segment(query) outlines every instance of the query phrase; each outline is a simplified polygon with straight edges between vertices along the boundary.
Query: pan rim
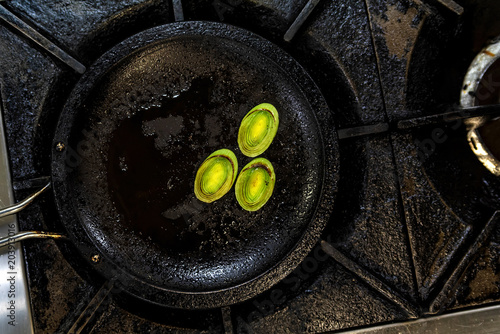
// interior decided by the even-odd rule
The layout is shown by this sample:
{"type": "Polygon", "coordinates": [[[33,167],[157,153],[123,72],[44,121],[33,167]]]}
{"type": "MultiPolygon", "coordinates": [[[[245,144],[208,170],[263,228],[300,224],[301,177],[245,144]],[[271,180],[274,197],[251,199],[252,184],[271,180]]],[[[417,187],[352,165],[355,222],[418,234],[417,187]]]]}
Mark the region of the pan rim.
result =
{"type": "MultiPolygon", "coordinates": [[[[87,236],[88,240],[77,240],[77,248],[85,250],[82,255],[90,262],[88,249],[97,248],[104,257],[99,264],[90,263],[98,269],[106,266],[110,266],[132,281],[140,280],[140,285],[148,284],[150,289],[134,289],[135,284],[125,285],[123,290],[137,297],[157,304],[183,308],[208,308],[231,304],[247,299],[262,292],[288,275],[307,255],[316,244],[327,222],[336,191],[336,183],[338,176],[338,146],[335,128],[333,124],[332,114],[319,90],[307,73],[294,59],[279,47],[249,31],[222,23],[197,21],[168,24],[153,28],[133,36],[114,47],[103,55],[80,80],[81,82],[93,74],[94,66],[114,53],[117,47],[131,47],[129,55],[143,47],[152,44],[155,38],[157,43],[171,35],[178,37],[192,35],[196,36],[205,35],[221,38],[228,38],[248,45],[273,50],[264,54],[281,68],[287,68],[295,82],[304,93],[313,110],[316,123],[321,131],[319,135],[323,157],[322,162],[322,183],[319,190],[319,198],[308,227],[287,255],[266,271],[245,282],[213,291],[189,291],[171,290],[150,285],[117,265],[87,236]],[[159,298],[153,296],[159,289],[166,295],[159,298]],[[149,36],[138,43],[137,38],[145,35],[149,36]]],[[[52,155],[52,169],[55,199],[59,212],[65,212],[57,198],[61,197],[65,179],[60,176],[64,174],[60,152],[54,149],[52,155]]],[[[61,142],[61,132],[66,132],[71,124],[64,124],[61,115],[53,143],[61,142]]],[[[82,229],[85,235],[88,231],[81,226],[69,232],[75,242],[75,234],[81,236],[82,229]]]]}

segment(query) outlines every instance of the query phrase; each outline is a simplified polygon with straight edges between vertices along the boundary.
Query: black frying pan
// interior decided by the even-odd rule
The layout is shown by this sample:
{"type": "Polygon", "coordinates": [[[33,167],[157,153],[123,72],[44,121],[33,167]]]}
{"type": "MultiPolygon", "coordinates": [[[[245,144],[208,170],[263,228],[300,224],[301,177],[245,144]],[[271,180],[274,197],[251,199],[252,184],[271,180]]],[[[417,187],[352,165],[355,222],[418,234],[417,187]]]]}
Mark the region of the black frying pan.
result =
{"type": "Polygon", "coordinates": [[[247,31],[220,23],[184,22],[154,28],[129,38],[106,53],[92,66],[76,85],[63,110],[55,133],[52,170],[53,187],[57,206],[69,236],[84,256],[104,277],[111,279],[127,293],[154,303],[181,308],[207,308],[236,303],[260,293],[290,273],[302,260],[314,245],[328,219],[336,186],[338,155],[336,136],[330,113],[317,87],[297,62],[273,44],[247,31]],[[239,152],[236,138],[240,121],[252,107],[263,102],[272,103],[280,112],[280,125],[275,140],[263,156],[272,162],[277,178],[273,196],[261,210],[251,213],[239,208],[233,189],[221,199],[211,204],[200,203],[193,195],[194,176],[202,161],[215,150],[227,148],[235,152],[241,168],[251,160],[239,152]]]}

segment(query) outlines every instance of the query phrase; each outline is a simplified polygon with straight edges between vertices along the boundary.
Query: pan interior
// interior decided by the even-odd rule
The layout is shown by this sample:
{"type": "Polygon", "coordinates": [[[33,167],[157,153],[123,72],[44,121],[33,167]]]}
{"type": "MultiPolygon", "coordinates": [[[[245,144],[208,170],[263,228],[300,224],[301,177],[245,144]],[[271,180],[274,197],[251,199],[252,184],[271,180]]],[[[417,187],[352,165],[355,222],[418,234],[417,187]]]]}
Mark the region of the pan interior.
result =
{"type": "Polygon", "coordinates": [[[102,253],[118,266],[150,284],[175,291],[204,292],[228,288],[255,278],[277,265],[295,246],[311,221],[320,198],[323,169],[322,144],[315,114],[303,93],[286,71],[258,51],[231,39],[212,36],[184,36],[154,42],[116,60],[111,57],[100,61],[101,74],[79,84],[71,98],[79,103],[68,103],[65,112],[75,115],[68,132],[68,145],[78,151],[81,161],[68,174],[69,200],[89,236],[102,253]],[[240,207],[235,198],[234,187],[221,199],[209,204],[198,201],[192,193],[196,171],[207,156],[218,149],[227,148],[236,154],[240,169],[253,159],[244,156],[238,148],[237,135],[241,120],[252,107],[264,102],[273,104],[279,110],[280,124],[276,137],[268,150],[261,155],[271,161],[276,173],[276,183],[273,195],[267,204],[258,212],[247,212],[240,207]]]}

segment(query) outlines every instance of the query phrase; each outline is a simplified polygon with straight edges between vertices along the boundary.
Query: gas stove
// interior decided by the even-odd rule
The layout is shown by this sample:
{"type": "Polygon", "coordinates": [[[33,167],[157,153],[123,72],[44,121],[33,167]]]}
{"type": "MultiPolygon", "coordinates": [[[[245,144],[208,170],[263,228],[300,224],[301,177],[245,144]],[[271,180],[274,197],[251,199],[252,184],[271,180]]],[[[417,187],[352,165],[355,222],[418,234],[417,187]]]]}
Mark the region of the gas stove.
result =
{"type": "Polygon", "coordinates": [[[1,333],[200,333],[317,333],[343,331],[390,332],[404,328],[430,328],[435,323],[446,323],[443,332],[453,330],[454,322],[462,327],[497,318],[500,298],[500,215],[500,189],[495,154],[499,148],[495,132],[499,86],[493,69],[497,56],[493,51],[500,33],[500,3],[494,0],[349,0],[333,1],[224,0],[192,1],[180,0],[78,1],[7,1],[0,1],[0,107],[2,112],[4,145],[0,145],[0,203],[4,207],[28,198],[17,214],[2,218],[1,235],[13,238],[1,249],[0,322],[1,333]],[[99,256],[85,259],[66,235],[51,188],[43,188],[51,183],[53,151],[65,151],[64,143],[53,144],[61,111],[78,81],[105,52],[144,30],[182,22],[216,22],[246,30],[281,48],[308,73],[321,92],[335,122],[332,132],[339,141],[336,195],[320,238],[309,245],[310,252],[279,282],[236,302],[219,300],[217,307],[195,308],[160,305],[126,295],[110,279],[99,274],[91,262],[99,263],[99,256]],[[25,235],[26,241],[13,236],[19,231],[47,231],[50,235],[36,233],[25,235]],[[453,320],[467,315],[472,322],[463,323],[453,320]]]}

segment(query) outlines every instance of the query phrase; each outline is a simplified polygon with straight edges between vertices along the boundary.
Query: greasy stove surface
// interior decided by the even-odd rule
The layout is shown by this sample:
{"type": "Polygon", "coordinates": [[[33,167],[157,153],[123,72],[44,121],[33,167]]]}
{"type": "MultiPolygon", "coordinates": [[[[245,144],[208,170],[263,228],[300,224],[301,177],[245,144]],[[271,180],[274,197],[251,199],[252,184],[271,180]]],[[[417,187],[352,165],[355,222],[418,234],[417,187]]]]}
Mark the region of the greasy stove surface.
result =
{"type": "MultiPolygon", "coordinates": [[[[500,207],[500,183],[478,161],[467,146],[465,125],[457,121],[399,131],[391,125],[401,120],[446,112],[457,105],[463,78],[471,61],[487,42],[500,34],[500,5],[495,1],[392,0],[292,1],[267,0],[149,1],[10,1],[0,2],[0,90],[16,197],[20,199],[45,183],[50,173],[51,142],[61,108],[82,71],[113,45],[144,29],[178,20],[222,21],[250,30],[279,45],[301,63],[321,89],[335,118],[340,138],[340,171],[337,198],[321,241],[291,275],[263,294],[240,304],[202,311],[162,309],[128,298],[97,276],[69,243],[48,241],[24,241],[35,329],[36,333],[71,332],[94,333],[224,332],[229,333],[326,332],[418,318],[500,302],[500,230],[495,213],[500,207]],[[7,21],[13,14],[60,48],[62,53],[36,43],[7,21]],[[317,3],[310,16],[300,16],[301,10],[317,3]]],[[[50,192],[19,215],[21,229],[63,231],[50,192]]]]}

